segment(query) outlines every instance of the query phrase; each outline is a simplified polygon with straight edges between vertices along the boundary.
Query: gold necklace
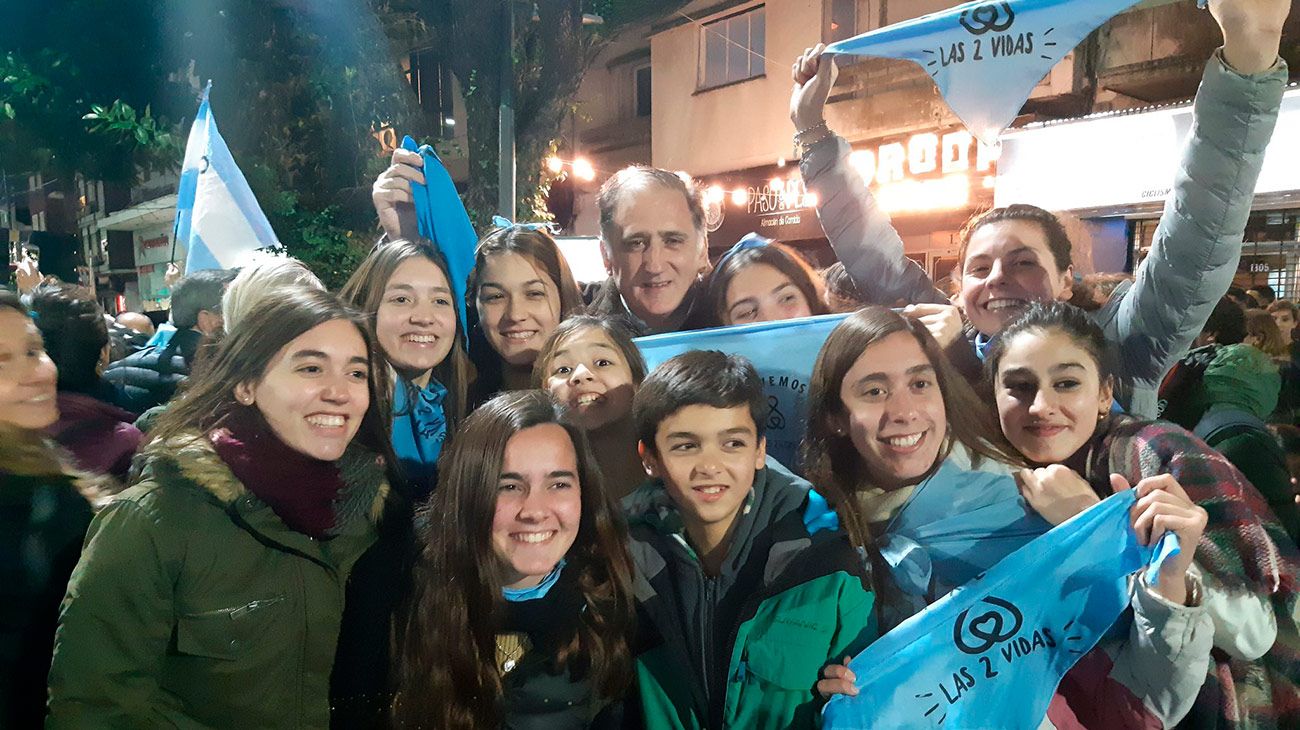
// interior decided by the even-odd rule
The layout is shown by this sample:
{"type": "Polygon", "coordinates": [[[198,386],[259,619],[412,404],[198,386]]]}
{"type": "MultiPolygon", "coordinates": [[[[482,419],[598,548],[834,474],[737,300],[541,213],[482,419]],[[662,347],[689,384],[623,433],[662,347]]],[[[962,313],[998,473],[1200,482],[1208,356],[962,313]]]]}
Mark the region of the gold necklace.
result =
{"type": "Polygon", "coordinates": [[[496,661],[499,672],[504,675],[517,667],[519,662],[532,645],[528,636],[521,632],[510,632],[496,635],[496,661]]]}

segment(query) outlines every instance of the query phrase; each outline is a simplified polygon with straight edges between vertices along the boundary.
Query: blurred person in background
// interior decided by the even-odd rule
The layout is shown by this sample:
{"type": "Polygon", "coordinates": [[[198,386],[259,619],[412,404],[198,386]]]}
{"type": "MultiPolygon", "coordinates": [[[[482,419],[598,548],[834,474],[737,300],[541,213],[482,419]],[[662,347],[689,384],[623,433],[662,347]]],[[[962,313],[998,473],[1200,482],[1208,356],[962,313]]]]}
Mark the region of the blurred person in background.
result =
{"type": "Polygon", "coordinates": [[[84,288],[60,283],[40,284],[32,293],[30,305],[32,316],[44,339],[46,351],[58,369],[58,398],[59,420],[49,428],[50,435],[73,455],[79,467],[91,473],[110,475],[119,480],[125,480],[133,457],[143,438],[141,432],[132,424],[136,417],[119,406],[123,399],[122,391],[106,382],[101,375],[109,357],[110,339],[103,311],[90,292],[84,288]]]}
{"type": "Polygon", "coordinates": [[[202,270],[189,275],[180,280],[172,291],[171,304],[171,320],[177,331],[164,343],[151,345],[136,353],[110,365],[103,374],[107,381],[122,388],[125,398],[121,405],[136,415],[170,400],[179,384],[188,377],[202,341],[217,335],[222,331],[221,300],[225,288],[238,272],[227,270],[202,270]]]}

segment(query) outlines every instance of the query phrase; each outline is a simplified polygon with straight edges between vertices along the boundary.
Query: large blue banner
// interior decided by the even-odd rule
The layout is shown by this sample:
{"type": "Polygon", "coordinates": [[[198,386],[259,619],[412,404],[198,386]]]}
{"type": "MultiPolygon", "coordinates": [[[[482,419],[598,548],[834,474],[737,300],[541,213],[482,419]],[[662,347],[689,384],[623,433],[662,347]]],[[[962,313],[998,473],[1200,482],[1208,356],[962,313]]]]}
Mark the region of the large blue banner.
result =
{"type": "Polygon", "coordinates": [[[1169,532],[1153,547],[1140,546],[1128,514],[1136,499],[1132,489],[1114,495],[1017,550],[980,577],[953,592],[872,644],[849,663],[858,681],[858,696],[835,696],[824,709],[824,727],[834,730],[865,730],[869,728],[961,728],[1032,729],[1039,726],[1062,676],[1103,636],[1130,603],[1129,576],[1150,563],[1146,578],[1151,579],[1162,560],[1177,551],[1177,538],[1169,532]]]}
{"type": "Polygon", "coordinates": [[[808,412],[807,404],[809,384],[818,353],[829,334],[847,315],[835,314],[807,318],[657,335],[636,339],[650,370],[677,354],[691,350],[715,350],[746,357],[754,364],[764,384],[768,407],[766,425],[767,453],[791,469],[796,469],[798,449],[804,434],[808,412]]]}
{"type": "Polygon", "coordinates": [[[975,1],[888,26],[829,45],[826,53],[885,57],[913,61],[931,75],[951,109],[985,144],[993,144],[1001,132],[1013,121],[1034,87],[1055,65],[1097,27],[1121,11],[1136,4],[1138,0],[1007,0],[1003,2],[975,1]]]}

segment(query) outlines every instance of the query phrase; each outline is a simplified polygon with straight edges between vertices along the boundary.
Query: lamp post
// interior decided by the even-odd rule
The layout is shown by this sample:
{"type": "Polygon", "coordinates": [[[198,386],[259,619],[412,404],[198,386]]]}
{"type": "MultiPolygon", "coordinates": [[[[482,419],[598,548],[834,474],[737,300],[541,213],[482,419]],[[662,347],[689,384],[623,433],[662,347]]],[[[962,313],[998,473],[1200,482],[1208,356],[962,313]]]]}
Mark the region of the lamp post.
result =
{"type": "Polygon", "coordinates": [[[513,76],[513,44],[514,0],[507,0],[501,3],[503,13],[500,76],[498,167],[499,171],[498,186],[499,195],[498,210],[501,215],[512,221],[516,219],[516,163],[513,76]]]}

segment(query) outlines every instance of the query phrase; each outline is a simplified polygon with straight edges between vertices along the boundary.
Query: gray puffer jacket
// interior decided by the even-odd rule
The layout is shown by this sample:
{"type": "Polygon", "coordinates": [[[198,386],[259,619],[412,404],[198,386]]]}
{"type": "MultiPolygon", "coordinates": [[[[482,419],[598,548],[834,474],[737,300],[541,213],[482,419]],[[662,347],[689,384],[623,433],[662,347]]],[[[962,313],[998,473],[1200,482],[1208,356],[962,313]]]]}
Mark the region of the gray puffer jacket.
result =
{"type": "MultiPolygon", "coordinates": [[[[1194,104],[1194,124],[1149,254],[1137,270],[1135,282],[1122,284],[1093,316],[1119,355],[1117,399],[1128,412],[1143,418],[1156,417],[1156,391],[1165,373],[1184,354],[1231,283],[1240,257],[1244,230],[1267,145],[1272,137],[1287,76],[1287,65],[1280,59],[1270,70],[1247,77],[1229,68],[1218,50],[1208,64],[1194,104]]],[[[904,256],[902,240],[848,160],[850,149],[843,139],[833,136],[807,150],[800,166],[807,188],[817,194],[819,218],[834,250],[868,302],[888,305],[898,301],[948,303],[922,268],[904,256]]]]}

